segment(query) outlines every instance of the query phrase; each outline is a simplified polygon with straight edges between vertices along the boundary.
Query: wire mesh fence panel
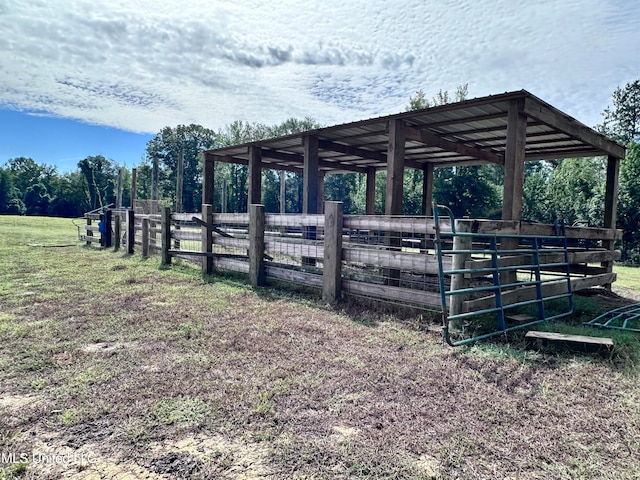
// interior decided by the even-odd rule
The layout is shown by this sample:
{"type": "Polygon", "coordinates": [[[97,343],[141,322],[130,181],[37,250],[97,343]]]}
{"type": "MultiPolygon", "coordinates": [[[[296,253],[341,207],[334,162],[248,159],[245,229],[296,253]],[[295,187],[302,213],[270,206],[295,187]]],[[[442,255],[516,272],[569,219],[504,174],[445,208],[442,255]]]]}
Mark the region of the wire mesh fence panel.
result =
{"type": "Polygon", "coordinates": [[[433,242],[433,221],[432,217],[380,216],[346,216],[344,222],[342,264],[343,283],[347,292],[389,302],[434,307],[439,305],[438,265],[433,242]]]}
{"type": "Polygon", "coordinates": [[[311,286],[322,286],[322,271],[324,255],[324,215],[318,214],[266,214],[265,219],[265,268],[267,276],[311,286]]]}
{"type": "Polygon", "coordinates": [[[222,269],[246,273],[248,269],[249,229],[249,214],[221,213],[213,214],[213,223],[211,229],[213,240],[213,245],[212,249],[214,266],[222,269]]]}
{"type": "Polygon", "coordinates": [[[171,220],[171,241],[170,250],[174,250],[176,255],[182,254],[186,255],[190,253],[201,253],[202,249],[202,228],[200,224],[197,220],[201,220],[201,214],[197,213],[185,213],[181,214],[173,214],[171,220]]]}

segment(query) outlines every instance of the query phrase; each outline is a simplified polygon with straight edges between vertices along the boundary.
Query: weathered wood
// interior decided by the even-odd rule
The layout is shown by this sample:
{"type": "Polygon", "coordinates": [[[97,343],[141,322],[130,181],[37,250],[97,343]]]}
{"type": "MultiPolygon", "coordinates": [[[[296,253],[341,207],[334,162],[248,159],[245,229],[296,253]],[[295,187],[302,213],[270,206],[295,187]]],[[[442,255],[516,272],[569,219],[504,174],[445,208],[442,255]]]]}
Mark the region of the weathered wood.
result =
{"type": "Polygon", "coordinates": [[[624,158],[625,154],[625,149],[621,146],[601,135],[572,118],[552,107],[546,106],[534,98],[529,97],[525,99],[523,113],[530,117],[557,129],[590,145],[599,150],[604,154],[619,158],[624,158]]]}
{"type": "Polygon", "coordinates": [[[265,273],[267,277],[275,278],[281,280],[307,286],[317,287],[322,288],[323,284],[323,279],[321,275],[285,268],[277,267],[269,264],[265,264],[265,273]]]}
{"type": "Polygon", "coordinates": [[[248,184],[247,207],[248,212],[250,207],[253,204],[261,204],[262,188],[261,176],[262,164],[262,160],[261,149],[256,146],[249,146],[249,157],[247,181],[248,184]]]}
{"type": "MultiPolygon", "coordinates": [[[[201,227],[201,251],[207,254],[212,253],[213,243],[212,229],[213,221],[213,207],[209,204],[202,204],[202,218],[206,225],[201,227]]],[[[203,274],[209,275],[213,273],[213,264],[211,256],[208,255],[202,258],[202,270],[203,274]]]]}
{"type": "Polygon", "coordinates": [[[158,193],[159,173],[159,161],[157,157],[154,157],[152,161],[151,190],[151,201],[157,201],[159,192],[158,193]]]}
{"type": "Polygon", "coordinates": [[[323,273],[323,300],[330,304],[335,304],[341,297],[342,236],[343,224],[343,219],[342,202],[326,202],[324,242],[323,273]]]}
{"type": "Polygon", "coordinates": [[[112,210],[107,209],[104,214],[103,223],[104,221],[104,230],[105,234],[100,236],[103,239],[102,244],[103,247],[108,248],[112,246],[112,239],[111,235],[112,229],[112,210]]]}
{"type": "Polygon", "coordinates": [[[149,218],[142,218],[142,224],[141,228],[142,232],[142,250],[141,254],[143,258],[149,257],[149,248],[150,244],[149,239],[149,218]]]}
{"type": "MultiPolygon", "coordinates": [[[[344,215],[344,229],[398,232],[421,234],[435,234],[434,221],[432,217],[419,216],[415,217],[403,216],[395,217],[384,215],[368,215],[362,216],[344,215]]],[[[449,218],[440,219],[440,224],[442,232],[451,232],[449,218]]]]}
{"type": "MultiPolygon", "coordinates": [[[[91,234],[94,232],[99,232],[99,226],[95,225],[88,224],[84,227],[87,233],[88,236],[91,232],[91,234]]],[[[87,221],[88,223],[92,220],[88,219],[87,221]]]]}
{"type": "Polygon", "coordinates": [[[250,269],[249,262],[242,260],[231,258],[213,256],[212,261],[212,265],[218,269],[231,271],[248,274],[250,269]]]}
{"type": "Polygon", "coordinates": [[[342,281],[342,291],[349,294],[366,296],[379,300],[388,300],[400,302],[407,305],[416,305],[433,307],[441,309],[441,297],[439,293],[423,291],[385,285],[367,283],[344,279],[342,281]]]}
{"type": "Polygon", "coordinates": [[[202,205],[213,205],[214,199],[214,170],[215,164],[214,157],[210,155],[205,154],[204,157],[203,171],[202,184],[202,205]]]}
{"type": "MultiPolygon", "coordinates": [[[[385,268],[399,269],[405,271],[422,274],[438,275],[438,269],[437,256],[432,254],[419,253],[411,253],[373,249],[365,249],[359,248],[343,247],[342,252],[342,257],[343,261],[377,266],[385,268]]],[[[443,258],[443,264],[448,269],[451,264],[450,256],[443,258]]]]}
{"type": "Polygon", "coordinates": [[[121,219],[120,215],[115,215],[114,220],[114,224],[112,244],[113,245],[114,251],[118,251],[120,247],[121,239],[121,219]]]}
{"type": "Polygon", "coordinates": [[[311,226],[316,227],[324,227],[324,215],[316,214],[309,215],[305,214],[287,214],[283,215],[279,214],[265,214],[265,225],[271,227],[307,227],[311,226]]]}
{"type": "Polygon", "coordinates": [[[423,167],[422,203],[422,213],[427,216],[432,216],[433,214],[432,210],[433,198],[434,172],[434,163],[426,163],[423,167]]]}
{"type": "Polygon", "coordinates": [[[488,162],[500,165],[503,163],[503,157],[489,149],[484,149],[467,145],[463,143],[458,143],[447,140],[430,131],[408,127],[406,131],[406,139],[419,142],[450,152],[454,152],[475,158],[484,160],[488,162]]]}
{"type": "Polygon", "coordinates": [[[175,221],[192,221],[192,218],[195,217],[199,219],[203,218],[202,217],[201,213],[172,213],[172,220],[175,221]]]}
{"type": "Polygon", "coordinates": [[[564,349],[594,353],[611,353],[614,348],[614,342],[612,338],[565,334],[554,332],[532,331],[528,331],[525,336],[526,348],[539,350],[551,344],[564,349]]]}
{"type": "Polygon", "coordinates": [[[317,244],[310,244],[304,243],[273,240],[267,240],[265,243],[265,249],[273,254],[281,254],[296,257],[304,257],[318,259],[324,259],[324,246],[317,244]]]}
{"type": "Polygon", "coordinates": [[[385,213],[388,215],[402,215],[403,211],[402,201],[403,199],[403,189],[405,154],[405,135],[406,127],[403,121],[398,119],[391,119],[389,122],[388,145],[387,150],[387,175],[386,194],[385,213]]]}
{"type": "MultiPolygon", "coordinates": [[[[451,295],[450,302],[450,315],[456,315],[461,313],[463,304],[467,297],[465,294],[459,294],[457,295],[451,295]]],[[[450,291],[460,290],[468,287],[469,281],[464,274],[455,274],[451,276],[450,291]]],[[[455,236],[453,240],[453,251],[470,250],[472,243],[472,238],[467,236],[455,236]]],[[[452,269],[456,270],[464,268],[465,262],[469,259],[469,254],[453,254],[452,261],[452,269]]],[[[468,233],[470,229],[469,223],[464,221],[455,221],[455,228],[457,233],[468,233]]],[[[461,322],[458,320],[450,320],[449,327],[452,331],[459,330],[461,322]]]]}
{"type": "Polygon", "coordinates": [[[135,236],[135,213],[132,207],[126,213],[127,242],[127,254],[134,254],[135,236]]]}
{"type": "Polygon", "coordinates": [[[137,168],[133,168],[132,170],[131,183],[131,187],[130,198],[131,202],[130,207],[131,209],[135,210],[135,206],[137,195],[137,168]]]}
{"type": "Polygon", "coordinates": [[[318,137],[307,135],[303,137],[303,145],[304,155],[303,166],[304,170],[303,177],[303,213],[310,214],[314,214],[318,213],[318,162],[319,158],[318,151],[318,137]]]}
{"type": "Polygon", "coordinates": [[[523,104],[521,100],[511,100],[508,109],[508,117],[507,134],[505,150],[504,167],[503,199],[502,216],[502,220],[520,220],[522,215],[522,196],[524,177],[524,161],[526,145],[526,138],[527,118],[523,113],[523,104]]]}
{"type": "Polygon", "coordinates": [[[182,149],[178,152],[178,160],[176,176],[176,187],[175,208],[176,212],[183,212],[183,194],[184,172],[184,153],[182,149]]]}
{"type": "MultiPolygon", "coordinates": [[[[620,159],[609,155],[607,166],[606,186],[605,191],[605,201],[604,224],[605,228],[615,229],[616,225],[618,186],[618,181],[620,165],[620,159]]],[[[603,242],[603,247],[613,251],[614,248],[614,241],[608,240],[603,242]]],[[[608,272],[613,272],[613,261],[602,262],[602,266],[606,268],[608,272]]],[[[605,285],[607,289],[611,290],[611,285],[605,285]]]]}
{"type": "MultiPolygon", "coordinates": [[[[575,292],[580,290],[602,285],[615,281],[616,273],[607,273],[589,277],[573,278],[571,280],[572,291],[575,292]]],[[[524,286],[511,290],[502,292],[502,302],[504,306],[537,298],[535,286],[524,286]]],[[[477,299],[465,301],[462,307],[462,312],[468,312],[491,308],[495,307],[495,296],[491,295],[477,299]]],[[[562,294],[567,292],[567,281],[564,279],[546,283],[541,285],[543,297],[548,297],[562,294]]]]}
{"type": "Polygon", "coordinates": [[[265,278],[264,261],[265,244],[264,237],[264,229],[265,225],[264,212],[264,205],[253,204],[249,206],[250,219],[249,230],[249,277],[251,285],[255,288],[256,287],[264,285],[265,278]]]}
{"type": "Polygon", "coordinates": [[[217,213],[213,215],[213,224],[224,224],[245,225],[249,225],[249,213],[217,213]]]}
{"type": "Polygon", "coordinates": [[[220,236],[213,236],[213,244],[229,248],[250,249],[250,239],[248,238],[224,237],[220,236]]]}
{"type": "Polygon", "coordinates": [[[375,215],[375,203],[376,193],[375,189],[376,185],[376,169],[373,167],[369,167],[366,174],[366,198],[365,202],[366,204],[365,209],[366,215],[375,215]]]}
{"type": "Polygon", "coordinates": [[[89,236],[88,233],[87,236],[85,238],[87,245],[94,243],[100,243],[101,241],[102,240],[98,237],[89,236]]]}
{"type": "Polygon", "coordinates": [[[181,241],[201,241],[202,237],[201,230],[189,229],[181,229],[179,230],[173,230],[171,234],[171,238],[181,241]]]}
{"type": "MultiPolygon", "coordinates": [[[[572,252],[568,253],[569,264],[573,267],[585,263],[594,263],[619,260],[621,255],[620,251],[600,250],[594,251],[572,252]]],[[[533,261],[533,255],[524,254],[498,258],[498,266],[502,267],[522,265],[531,265],[533,261]]],[[[558,263],[564,262],[564,253],[545,253],[542,249],[539,254],[539,260],[541,264],[558,263]]],[[[470,269],[491,268],[492,264],[491,259],[472,260],[465,261],[465,268],[470,269]]],[[[480,273],[476,276],[482,276],[487,274],[480,273]]]]}
{"type": "Polygon", "coordinates": [[[116,208],[121,209],[122,207],[123,185],[123,169],[119,167],[118,172],[117,180],[116,199],[116,208]]]}
{"type": "Polygon", "coordinates": [[[161,264],[166,265],[171,265],[171,256],[169,250],[171,247],[171,209],[168,207],[164,207],[162,211],[161,234],[161,264]]]}

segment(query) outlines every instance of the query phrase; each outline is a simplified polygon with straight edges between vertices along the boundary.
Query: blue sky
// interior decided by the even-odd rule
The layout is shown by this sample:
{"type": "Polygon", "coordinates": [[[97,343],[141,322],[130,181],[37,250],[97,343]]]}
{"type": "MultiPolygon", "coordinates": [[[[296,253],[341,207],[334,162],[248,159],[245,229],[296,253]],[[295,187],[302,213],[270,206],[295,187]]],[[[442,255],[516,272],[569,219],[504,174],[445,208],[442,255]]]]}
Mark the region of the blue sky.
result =
{"type": "Polygon", "coordinates": [[[236,1],[218,0],[112,0],[96,4],[95,0],[1,0],[0,9],[0,164],[14,156],[29,156],[68,171],[81,158],[99,153],[128,166],[138,164],[148,138],[165,126],[196,123],[218,131],[235,120],[273,124],[307,116],[327,125],[399,112],[407,105],[409,97],[421,88],[431,98],[441,89],[452,91],[468,82],[470,98],[525,89],[591,126],[599,122],[615,88],[640,77],[640,13],[635,0],[323,0],[236,1]]]}

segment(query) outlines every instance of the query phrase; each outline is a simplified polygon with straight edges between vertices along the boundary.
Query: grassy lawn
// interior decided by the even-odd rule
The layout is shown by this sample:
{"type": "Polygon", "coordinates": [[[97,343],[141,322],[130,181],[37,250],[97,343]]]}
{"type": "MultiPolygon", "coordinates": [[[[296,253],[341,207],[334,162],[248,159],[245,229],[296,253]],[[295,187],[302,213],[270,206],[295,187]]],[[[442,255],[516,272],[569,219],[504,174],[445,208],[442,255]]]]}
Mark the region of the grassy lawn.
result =
{"type": "MultiPolygon", "coordinates": [[[[428,331],[421,316],[396,318],[377,309],[353,308],[329,309],[314,297],[291,290],[250,289],[242,279],[218,276],[204,279],[196,269],[180,265],[160,270],[158,256],[147,259],[84,246],[51,247],[76,243],[77,231],[68,219],[0,217],[0,478],[177,478],[235,478],[536,479],[631,479],[640,478],[640,385],[637,337],[615,336],[622,348],[609,358],[524,351],[520,335],[455,350],[443,344],[440,334],[428,331]]],[[[614,308],[619,299],[581,297],[574,323],[589,319],[596,311],[614,308]]],[[[621,267],[617,283],[631,291],[640,284],[639,270],[621,267]]]]}

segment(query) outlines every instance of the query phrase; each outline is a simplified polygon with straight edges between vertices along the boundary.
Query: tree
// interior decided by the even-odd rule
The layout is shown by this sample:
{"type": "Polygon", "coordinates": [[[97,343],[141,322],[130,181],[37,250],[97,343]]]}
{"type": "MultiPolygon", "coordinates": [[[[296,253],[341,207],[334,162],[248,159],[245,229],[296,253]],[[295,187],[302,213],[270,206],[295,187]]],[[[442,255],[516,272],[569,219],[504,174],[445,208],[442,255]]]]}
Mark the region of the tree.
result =
{"type": "Polygon", "coordinates": [[[85,195],[87,210],[93,210],[115,202],[116,197],[117,179],[117,166],[110,160],[101,155],[87,157],[78,163],[78,167],[84,177],[85,183],[85,195]]]}
{"type": "Polygon", "coordinates": [[[200,209],[201,200],[201,184],[200,180],[202,167],[198,158],[199,151],[216,147],[216,136],[215,132],[200,125],[191,124],[164,128],[152,139],[147,144],[147,158],[151,164],[154,158],[162,162],[166,176],[166,193],[175,200],[177,167],[180,154],[183,154],[183,210],[192,212],[200,209]]]}
{"type": "Polygon", "coordinates": [[[640,144],[634,141],[630,141],[625,159],[621,162],[620,175],[619,194],[618,213],[617,217],[618,227],[623,230],[622,247],[622,254],[623,260],[637,264],[640,263],[640,163],[640,144]]]}
{"type": "Polygon", "coordinates": [[[640,140],[640,79],[628,83],[622,88],[618,87],[613,93],[612,98],[613,108],[607,107],[603,113],[603,123],[595,127],[601,132],[625,145],[633,140],[637,141],[640,140]]]}

